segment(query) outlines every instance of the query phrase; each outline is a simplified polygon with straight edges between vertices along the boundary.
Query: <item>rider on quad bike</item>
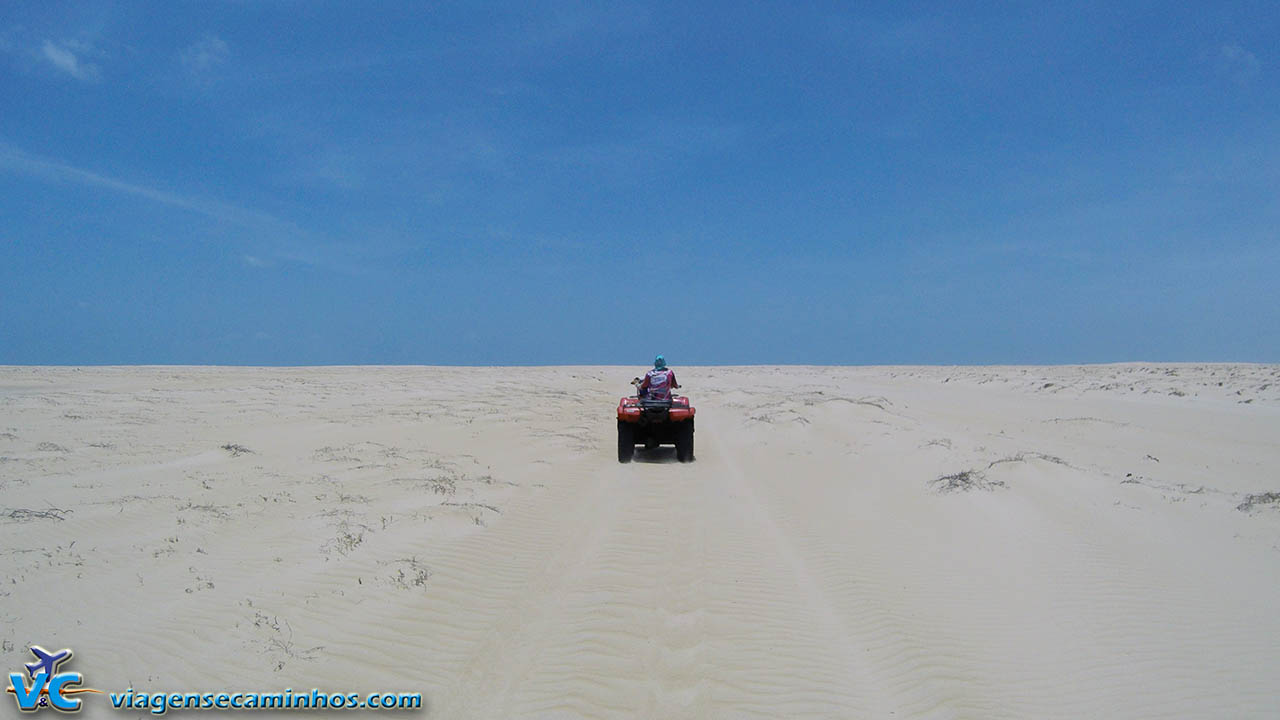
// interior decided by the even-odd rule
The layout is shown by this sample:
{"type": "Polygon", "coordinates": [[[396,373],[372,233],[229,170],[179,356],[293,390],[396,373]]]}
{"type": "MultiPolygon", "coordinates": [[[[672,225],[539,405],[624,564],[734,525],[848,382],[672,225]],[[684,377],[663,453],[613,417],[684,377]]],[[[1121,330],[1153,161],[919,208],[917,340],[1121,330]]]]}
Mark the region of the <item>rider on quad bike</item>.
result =
{"type": "Polygon", "coordinates": [[[693,461],[694,410],[687,397],[673,395],[671,391],[679,386],[672,371],[666,367],[665,359],[660,355],[655,358],[654,368],[646,373],[645,378],[635,378],[631,383],[637,387],[637,395],[620,399],[617,410],[618,430],[618,458],[621,463],[631,462],[637,444],[641,444],[650,451],[662,444],[675,445],[677,461],[682,462],[693,461]]]}
{"type": "Polygon", "coordinates": [[[654,368],[648,371],[638,386],[638,396],[642,401],[647,400],[658,402],[669,402],[671,398],[671,390],[680,388],[672,370],[667,368],[665,358],[661,355],[657,355],[654,361],[654,368]]]}

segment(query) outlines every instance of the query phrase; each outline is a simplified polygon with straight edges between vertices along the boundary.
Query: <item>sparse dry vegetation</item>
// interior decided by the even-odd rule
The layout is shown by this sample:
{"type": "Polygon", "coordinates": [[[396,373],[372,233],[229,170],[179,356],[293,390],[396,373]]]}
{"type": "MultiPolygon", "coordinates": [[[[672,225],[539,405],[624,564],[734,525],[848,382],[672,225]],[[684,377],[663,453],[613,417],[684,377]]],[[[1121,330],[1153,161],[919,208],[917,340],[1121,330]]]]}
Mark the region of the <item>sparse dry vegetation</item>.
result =
{"type": "Polygon", "coordinates": [[[990,480],[980,471],[966,470],[956,473],[942,476],[930,482],[938,492],[964,492],[972,490],[992,490],[998,488],[1005,487],[1005,482],[998,480],[990,480]]]}
{"type": "Polygon", "coordinates": [[[239,444],[228,443],[221,446],[221,449],[228,451],[233,457],[236,457],[245,454],[253,454],[253,451],[239,444]]]}
{"type": "Polygon", "coordinates": [[[1241,504],[1237,506],[1238,510],[1246,512],[1250,511],[1257,507],[1264,506],[1275,508],[1280,508],[1280,492],[1268,492],[1257,494],[1249,494],[1241,504]]]}
{"type": "Polygon", "coordinates": [[[72,510],[53,508],[38,510],[23,508],[16,508],[0,511],[0,516],[14,522],[27,522],[37,520],[53,520],[60,521],[65,520],[67,515],[73,512],[72,510]]]}

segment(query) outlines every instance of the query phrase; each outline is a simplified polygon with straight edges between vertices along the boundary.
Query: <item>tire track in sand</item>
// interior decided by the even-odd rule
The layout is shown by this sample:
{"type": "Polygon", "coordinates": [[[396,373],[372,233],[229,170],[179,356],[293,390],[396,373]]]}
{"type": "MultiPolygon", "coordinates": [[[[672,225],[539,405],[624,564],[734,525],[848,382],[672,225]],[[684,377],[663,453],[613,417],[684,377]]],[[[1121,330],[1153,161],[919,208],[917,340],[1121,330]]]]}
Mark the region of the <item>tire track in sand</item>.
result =
{"type": "Polygon", "coordinates": [[[671,464],[637,463],[601,472],[614,483],[613,492],[625,499],[590,568],[564,597],[564,607],[538,669],[520,693],[512,714],[533,717],[599,716],[602,711],[629,717],[675,718],[707,716],[705,624],[703,529],[697,515],[698,503],[677,501],[682,488],[689,488],[690,467],[671,464]]]}
{"type": "Polygon", "coordinates": [[[710,563],[721,595],[716,600],[716,614],[732,627],[733,641],[725,647],[726,658],[739,672],[731,695],[720,699],[720,705],[739,708],[728,716],[750,715],[769,716],[781,704],[793,709],[794,716],[829,717],[903,717],[898,699],[888,694],[865,659],[863,648],[783,528],[778,524],[754,486],[757,480],[736,463],[737,450],[723,442],[718,434],[706,432],[700,461],[711,460],[701,468],[708,495],[718,499],[716,538],[710,563]]]}
{"type": "Polygon", "coordinates": [[[539,667],[543,650],[551,642],[565,610],[564,599],[578,586],[602,548],[602,539],[615,523],[623,498],[613,491],[608,476],[582,473],[579,468],[555,491],[535,499],[529,506],[475,542],[462,544],[436,557],[437,581],[432,603],[414,623],[429,634],[440,636],[431,666],[450,672],[440,679],[447,687],[433,698],[433,715],[440,717],[512,717],[521,714],[513,708],[513,699],[539,667]],[[565,527],[566,518],[587,519],[586,523],[565,527]]]}

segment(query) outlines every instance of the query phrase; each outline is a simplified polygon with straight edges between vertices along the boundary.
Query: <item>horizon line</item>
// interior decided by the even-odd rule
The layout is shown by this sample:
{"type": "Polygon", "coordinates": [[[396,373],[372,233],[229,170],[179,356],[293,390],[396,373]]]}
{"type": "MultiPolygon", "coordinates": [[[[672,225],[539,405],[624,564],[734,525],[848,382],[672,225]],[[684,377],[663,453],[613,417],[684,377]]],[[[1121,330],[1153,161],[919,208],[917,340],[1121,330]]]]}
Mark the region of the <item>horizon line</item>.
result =
{"type": "MultiPolygon", "coordinates": [[[[60,369],[169,368],[250,369],[397,368],[486,368],[503,369],[619,367],[649,366],[647,363],[532,363],[526,364],[432,363],[327,363],[305,364],[238,364],[218,363],[200,364],[178,363],[110,363],[68,364],[0,363],[0,369],[60,369]]],[[[1091,367],[1133,365],[1252,365],[1261,366],[1280,365],[1280,361],[1192,360],[1121,360],[1115,361],[1044,363],[763,363],[674,363],[673,367],[737,368],[742,367],[760,368],[765,367],[829,368],[952,367],[986,368],[991,367],[1091,367]]]]}

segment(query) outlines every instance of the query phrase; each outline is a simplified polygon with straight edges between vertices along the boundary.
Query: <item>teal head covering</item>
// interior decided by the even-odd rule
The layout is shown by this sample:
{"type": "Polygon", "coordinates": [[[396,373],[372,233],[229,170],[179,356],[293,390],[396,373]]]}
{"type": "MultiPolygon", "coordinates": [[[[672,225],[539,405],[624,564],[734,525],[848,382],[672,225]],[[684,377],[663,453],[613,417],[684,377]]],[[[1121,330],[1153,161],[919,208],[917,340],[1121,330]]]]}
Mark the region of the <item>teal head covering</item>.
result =
{"type": "Polygon", "coordinates": [[[655,357],[654,364],[655,368],[661,369],[666,367],[666,363],[665,359],[662,355],[658,355],[655,357]]]}

